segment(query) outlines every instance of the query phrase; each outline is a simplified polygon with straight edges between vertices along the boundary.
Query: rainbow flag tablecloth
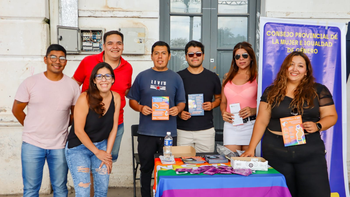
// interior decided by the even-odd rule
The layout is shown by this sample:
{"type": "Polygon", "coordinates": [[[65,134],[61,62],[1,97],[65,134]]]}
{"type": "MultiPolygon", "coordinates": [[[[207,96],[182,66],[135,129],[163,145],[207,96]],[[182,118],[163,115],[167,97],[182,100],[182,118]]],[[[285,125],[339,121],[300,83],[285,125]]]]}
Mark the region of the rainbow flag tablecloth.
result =
{"type": "Polygon", "coordinates": [[[174,170],[160,170],[155,173],[155,197],[200,197],[211,197],[215,196],[226,197],[230,197],[234,196],[241,197],[257,197],[262,196],[267,197],[292,197],[287,187],[284,176],[272,168],[267,171],[258,171],[247,177],[233,174],[229,175],[219,175],[221,174],[209,175],[201,174],[197,175],[187,174],[177,175],[174,170]]]}

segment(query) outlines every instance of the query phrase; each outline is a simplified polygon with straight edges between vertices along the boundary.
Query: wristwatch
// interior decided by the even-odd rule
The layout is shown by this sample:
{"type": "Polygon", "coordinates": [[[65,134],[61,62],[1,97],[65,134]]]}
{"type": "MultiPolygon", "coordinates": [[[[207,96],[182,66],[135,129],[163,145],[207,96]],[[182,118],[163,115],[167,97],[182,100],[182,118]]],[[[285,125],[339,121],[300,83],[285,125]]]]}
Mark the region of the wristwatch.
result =
{"type": "Polygon", "coordinates": [[[318,122],[316,122],[316,125],[318,130],[316,131],[320,131],[322,129],[322,125],[318,122]]]}

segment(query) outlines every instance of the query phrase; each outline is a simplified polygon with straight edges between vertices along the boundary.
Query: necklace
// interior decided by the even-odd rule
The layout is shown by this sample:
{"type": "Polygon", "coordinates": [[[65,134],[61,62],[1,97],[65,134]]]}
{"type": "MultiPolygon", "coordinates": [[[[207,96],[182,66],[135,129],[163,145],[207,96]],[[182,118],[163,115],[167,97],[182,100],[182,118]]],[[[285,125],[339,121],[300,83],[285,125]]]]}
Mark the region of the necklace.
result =
{"type": "Polygon", "coordinates": [[[121,62],[121,61],[120,57],[119,60],[118,64],[116,68],[114,68],[114,70],[118,68],[121,62]]]}
{"type": "MultiPolygon", "coordinates": [[[[121,62],[121,58],[120,56],[117,67],[113,68],[114,71],[116,69],[120,66],[121,62]]],[[[103,55],[103,62],[107,62],[105,60],[105,55],[103,55]]]]}

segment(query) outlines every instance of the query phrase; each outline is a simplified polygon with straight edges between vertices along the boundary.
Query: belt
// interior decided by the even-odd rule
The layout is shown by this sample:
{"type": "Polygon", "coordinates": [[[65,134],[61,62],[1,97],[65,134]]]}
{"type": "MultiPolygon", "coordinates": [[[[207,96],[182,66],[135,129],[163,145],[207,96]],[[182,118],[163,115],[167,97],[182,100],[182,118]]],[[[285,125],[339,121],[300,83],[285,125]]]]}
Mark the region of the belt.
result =
{"type": "Polygon", "coordinates": [[[243,123],[247,123],[249,121],[256,120],[256,115],[254,115],[243,119],[243,123]]]}

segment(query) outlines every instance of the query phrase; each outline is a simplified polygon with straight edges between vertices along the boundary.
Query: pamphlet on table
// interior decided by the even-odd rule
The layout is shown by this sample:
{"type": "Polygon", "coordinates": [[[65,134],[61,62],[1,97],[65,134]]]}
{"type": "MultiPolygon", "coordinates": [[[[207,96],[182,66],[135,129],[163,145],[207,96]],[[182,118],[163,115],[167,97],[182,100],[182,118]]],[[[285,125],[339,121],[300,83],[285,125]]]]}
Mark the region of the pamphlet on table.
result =
{"type": "Polygon", "coordinates": [[[199,156],[196,156],[192,157],[181,157],[182,161],[186,164],[194,164],[201,163],[205,163],[206,161],[205,159],[199,156]]]}
{"type": "Polygon", "coordinates": [[[175,160],[174,156],[172,155],[169,157],[165,157],[162,155],[158,157],[160,158],[158,159],[160,159],[162,164],[175,164],[176,163],[175,160]]]}
{"type": "Polygon", "coordinates": [[[209,164],[218,163],[227,163],[228,161],[228,160],[224,155],[220,155],[219,154],[215,155],[205,155],[205,159],[209,164]]]}

